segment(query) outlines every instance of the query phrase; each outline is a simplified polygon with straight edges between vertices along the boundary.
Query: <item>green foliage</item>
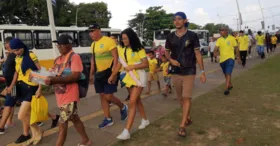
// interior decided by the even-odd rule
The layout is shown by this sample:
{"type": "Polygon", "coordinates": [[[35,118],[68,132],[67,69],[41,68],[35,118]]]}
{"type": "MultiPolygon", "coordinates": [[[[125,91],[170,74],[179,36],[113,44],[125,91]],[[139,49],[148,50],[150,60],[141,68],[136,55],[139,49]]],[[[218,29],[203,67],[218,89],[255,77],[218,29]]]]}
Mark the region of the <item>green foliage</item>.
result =
{"type": "MultiPolygon", "coordinates": [[[[108,27],[111,16],[106,3],[102,2],[89,3],[87,4],[84,3],[77,5],[69,2],[69,0],[57,0],[56,4],[53,8],[55,23],[58,26],[68,26],[76,24],[76,13],[78,9],[78,26],[87,26],[93,23],[99,23],[101,27],[108,27]]],[[[2,0],[0,3],[0,24],[16,24],[21,23],[29,25],[35,25],[44,26],[49,25],[48,13],[47,8],[46,0],[2,0]]]]}
{"type": "Polygon", "coordinates": [[[135,14],[133,19],[129,20],[129,27],[134,28],[138,34],[139,34],[142,36],[141,32],[142,30],[143,21],[144,23],[144,35],[143,33],[144,38],[148,40],[152,40],[153,38],[153,32],[157,30],[167,29],[171,29],[173,28],[173,24],[172,19],[173,14],[168,14],[163,8],[162,10],[162,6],[156,6],[154,7],[150,7],[147,9],[145,13],[138,12],[140,13],[135,14]]]}

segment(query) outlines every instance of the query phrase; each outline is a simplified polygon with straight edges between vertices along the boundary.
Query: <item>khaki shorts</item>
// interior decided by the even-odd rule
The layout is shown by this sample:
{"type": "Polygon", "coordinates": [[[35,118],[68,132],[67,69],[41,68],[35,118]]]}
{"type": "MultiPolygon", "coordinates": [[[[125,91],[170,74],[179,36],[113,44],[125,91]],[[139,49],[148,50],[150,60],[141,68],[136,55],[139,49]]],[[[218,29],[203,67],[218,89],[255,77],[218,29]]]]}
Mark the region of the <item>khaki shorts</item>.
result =
{"type": "Polygon", "coordinates": [[[64,123],[68,121],[73,119],[76,116],[74,115],[78,115],[77,106],[77,102],[71,102],[71,103],[63,105],[60,108],[60,116],[59,121],[62,123],[64,123]]]}
{"type": "Polygon", "coordinates": [[[149,73],[148,77],[148,81],[158,81],[159,79],[158,73],[149,73]]]}
{"type": "Polygon", "coordinates": [[[195,75],[184,75],[186,76],[178,75],[172,75],[173,84],[174,84],[176,91],[178,95],[178,98],[190,98],[192,97],[193,87],[194,87],[195,75]]]}

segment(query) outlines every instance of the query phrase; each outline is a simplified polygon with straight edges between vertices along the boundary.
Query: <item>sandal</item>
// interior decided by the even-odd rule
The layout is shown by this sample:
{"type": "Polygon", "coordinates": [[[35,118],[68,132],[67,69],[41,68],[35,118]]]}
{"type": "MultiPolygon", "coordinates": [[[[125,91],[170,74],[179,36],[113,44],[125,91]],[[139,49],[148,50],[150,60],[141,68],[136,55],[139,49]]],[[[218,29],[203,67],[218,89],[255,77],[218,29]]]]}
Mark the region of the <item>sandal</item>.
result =
{"type": "Polygon", "coordinates": [[[186,126],[190,126],[193,122],[190,117],[189,119],[188,117],[186,124],[186,126]]]}
{"type": "Polygon", "coordinates": [[[178,136],[182,137],[186,137],[186,129],[184,127],[180,127],[178,131],[178,136]]]}

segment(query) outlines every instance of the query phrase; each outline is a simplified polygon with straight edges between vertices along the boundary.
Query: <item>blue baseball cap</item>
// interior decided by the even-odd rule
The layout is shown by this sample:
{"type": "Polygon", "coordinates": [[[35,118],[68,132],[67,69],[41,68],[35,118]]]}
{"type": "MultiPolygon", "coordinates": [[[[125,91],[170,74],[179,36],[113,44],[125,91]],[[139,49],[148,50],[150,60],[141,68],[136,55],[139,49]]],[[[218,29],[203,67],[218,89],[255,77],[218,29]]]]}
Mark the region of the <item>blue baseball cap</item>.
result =
{"type": "Polygon", "coordinates": [[[187,19],[187,17],[185,13],[183,12],[178,12],[174,14],[174,17],[178,16],[182,18],[183,19],[187,19]]]}

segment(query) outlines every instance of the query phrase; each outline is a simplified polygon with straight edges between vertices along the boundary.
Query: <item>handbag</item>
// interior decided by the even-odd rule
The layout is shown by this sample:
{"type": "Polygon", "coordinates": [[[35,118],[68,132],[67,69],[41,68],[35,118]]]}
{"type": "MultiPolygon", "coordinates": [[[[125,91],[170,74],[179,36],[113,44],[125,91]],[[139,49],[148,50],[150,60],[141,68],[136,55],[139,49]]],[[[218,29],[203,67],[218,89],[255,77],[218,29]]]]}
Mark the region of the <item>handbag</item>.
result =
{"type": "MultiPolygon", "coordinates": [[[[186,36],[184,40],[182,41],[180,41],[180,50],[176,53],[179,54],[176,60],[179,62],[183,53],[185,45],[185,43],[188,39],[188,32],[190,31],[187,31],[186,34],[186,36]],[[183,41],[183,45],[182,43],[183,41]]],[[[181,71],[181,67],[172,65],[173,64],[169,63],[168,72],[170,74],[179,74],[181,71]]],[[[175,32],[173,32],[173,35],[175,35],[175,32]]]]}

